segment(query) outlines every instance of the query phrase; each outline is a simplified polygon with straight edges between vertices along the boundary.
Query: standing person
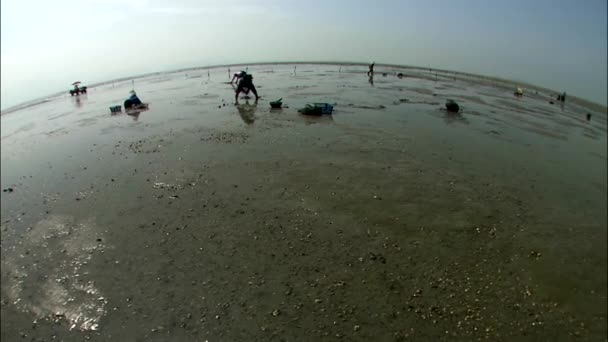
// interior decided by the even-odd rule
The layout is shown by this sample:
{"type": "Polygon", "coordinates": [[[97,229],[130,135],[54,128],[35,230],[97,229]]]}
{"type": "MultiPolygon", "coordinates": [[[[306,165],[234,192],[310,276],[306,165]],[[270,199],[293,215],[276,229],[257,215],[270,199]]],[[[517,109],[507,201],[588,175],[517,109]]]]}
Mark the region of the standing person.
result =
{"type": "Polygon", "coordinates": [[[369,66],[368,76],[371,75],[373,75],[374,71],[375,62],[376,61],[372,62],[369,66]]]}
{"type": "Polygon", "coordinates": [[[562,96],[561,97],[561,101],[564,102],[565,102],[566,96],[566,92],[563,92],[562,96]]]}
{"type": "Polygon", "coordinates": [[[238,96],[241,92],[248,93],[250,90],[254,94],[256,98],[256,103],[259,98],[255,87],[252,80],[253,80],[253,76],[250,74],[245,73],[240,79],[238,83],[235,95],[235,102],[239,103],[238,102],[238,96]]]}

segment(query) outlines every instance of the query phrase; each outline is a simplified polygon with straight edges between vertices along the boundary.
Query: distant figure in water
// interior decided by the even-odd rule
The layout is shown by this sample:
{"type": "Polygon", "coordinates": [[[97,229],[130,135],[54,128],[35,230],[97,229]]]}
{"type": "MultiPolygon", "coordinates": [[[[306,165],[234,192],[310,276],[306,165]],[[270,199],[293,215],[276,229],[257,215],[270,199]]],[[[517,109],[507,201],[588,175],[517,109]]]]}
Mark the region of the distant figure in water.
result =
{"type": "Polygon", "coordinates": [[[129,91],[131,95],[126,101],[125,99],[124,105],[125,109],[136,109],[145,106],[139,98],[134,90],[129,91]]]}
{"type": "Polygon", "coordinates": [[[374,71],[375,62],[376,61],[372,62],[369,66],[368,76],[371,75],[373,75],[374,71]]]}
{"type": "Polygon", "coordinates": [[[256,98],[256,103],[259,98],[255,87],[252,80],[253,80],[253,76],[250,74],[243,72],[241,72],[240,76],[235,95],[235,100],[238,104],[238,97],[241,92],[243,92],[246,94],[250,93],[249,92],[249,91],[253,92],[256,98]]]}
{"type": "Polygon", "coordinates": [[[587,113],[586,116],[587,121],[590,121],[591,117],[591,114],[589,113],[587,113]]]}

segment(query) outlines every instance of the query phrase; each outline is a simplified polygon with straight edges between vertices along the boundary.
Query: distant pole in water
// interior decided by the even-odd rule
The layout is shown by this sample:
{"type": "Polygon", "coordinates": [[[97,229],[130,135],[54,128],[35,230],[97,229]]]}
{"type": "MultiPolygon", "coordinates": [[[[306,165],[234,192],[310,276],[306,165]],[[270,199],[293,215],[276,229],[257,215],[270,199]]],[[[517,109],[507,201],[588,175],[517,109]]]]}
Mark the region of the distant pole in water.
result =
{"type": "Polygon", "coordinates": [[[339,68],[339,73],[341,73],[341,65],[339,68]]]}
{"type": "Polygon", "coordinates": [[[231,79],[231,71],[229,67],[228,70],[228,79],[231,79]]]}
{"type": "Polygon", "coordinates": [[[208,79],[210,79],[210,72],[208,69],[208,79]]]}
{"type": "Polygon", "coordinates": [[[296,74],[296,70],[297,66],[294,66],[294,77],[296,74]]]}
{"type": "Polygon", "coordinates": [[[246,66],[246,70],[244,71],[248,72],[248,66],[246,66]]]}

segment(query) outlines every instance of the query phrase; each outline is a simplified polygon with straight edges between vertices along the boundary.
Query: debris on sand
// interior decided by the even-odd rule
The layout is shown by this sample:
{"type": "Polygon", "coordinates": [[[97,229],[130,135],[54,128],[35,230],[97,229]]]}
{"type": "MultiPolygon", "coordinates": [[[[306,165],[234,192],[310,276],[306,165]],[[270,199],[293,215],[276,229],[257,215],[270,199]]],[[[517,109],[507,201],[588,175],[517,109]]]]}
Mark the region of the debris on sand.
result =
{"type": "Polygon", "coordinates": [[[452,112],[455,113],[459,112],[460,109],[459,106],[454,100],[448,99],[445,105],[448,112],[452,112]]]}
{"type": "Polygon", "coordinates": [[[529,256],[531,258],[538,259],[540,258],[542,254],[540,252],[536,251],[530,251],[529,256]]]}
{"type": "Polygon", "coordinates": [[[522,88],[518,87],[517,88],[514,94],[515,96],[519,97],[523,96],[523,92],[522,88]]]}
{"type": "Polygon", "coordinates": [[[440,104],[440,103],[435,101],[417,100],[411,100],[406,98],[402,98],[397,101],[393,101],[393,105],[397,105],[405,103],[410,104],[423,104],[435,106],[440,104]]]}
{"type": "Polygon", "coordinates": [[[182,185],[174,184],[169,184],[161,182],[155,182],[153,186],[154,189],[163,189],[176,191],[182,190],[183,186],[182,185]]]}
{"type": "Polygon", "coordinates": [[[386,106],[382,105],[372,106],[364,105],[360,105],[348,104],[348,106],[353,108],[364,109],[379,110],[386,109],[386,106]]]}

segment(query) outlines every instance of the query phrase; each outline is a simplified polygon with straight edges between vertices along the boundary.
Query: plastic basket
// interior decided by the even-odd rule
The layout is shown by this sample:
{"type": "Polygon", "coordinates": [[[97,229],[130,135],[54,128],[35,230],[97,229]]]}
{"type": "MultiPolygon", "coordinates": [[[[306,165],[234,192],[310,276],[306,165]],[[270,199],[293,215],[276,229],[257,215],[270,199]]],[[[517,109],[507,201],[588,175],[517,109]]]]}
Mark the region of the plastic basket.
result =
{"type": "Polygon", "coordinates": [[[333,110],[333,106],[327,103],[315,103],[314,106],[315,108],[319,108],[322,115],[323,114],[332,114],[333,110]]]}

